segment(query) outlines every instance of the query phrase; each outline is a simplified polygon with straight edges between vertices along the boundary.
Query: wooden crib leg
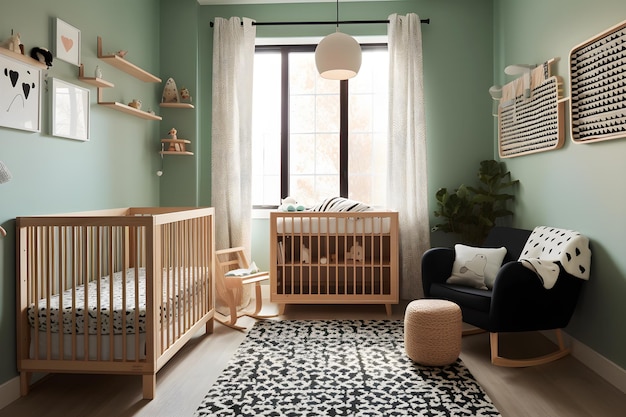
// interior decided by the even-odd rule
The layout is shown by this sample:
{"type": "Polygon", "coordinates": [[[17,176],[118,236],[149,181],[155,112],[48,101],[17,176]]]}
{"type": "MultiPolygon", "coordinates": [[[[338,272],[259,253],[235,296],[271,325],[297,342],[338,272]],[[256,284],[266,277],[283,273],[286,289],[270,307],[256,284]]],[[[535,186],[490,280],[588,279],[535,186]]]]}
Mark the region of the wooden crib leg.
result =
{"type": "Polygon", "coordinates": [[[23,371],[21,372],[20,373],[20,394],[21,396],[25,396],[27,395],[29,391],[30,381],[32,373],[23,371]]]}
{"type": "Polygon", "coordinates": [[[213,317],[207,321],[205,327],[206,334],[212,334],[214,330],[214,319],[213,317]]]}
{"type": "Polygon", "coordinates": [[[152,374],[144,375],[142,377],[143,395],[143,399],[150,400],[154,399],[156,388],[156,373],[152,374]]]}
{"type": "Polygon", "coordinates": [[[387,316],[391,316],[392,314],[392,305],[390,304],[385,304],[385,307],[387,316]]]}

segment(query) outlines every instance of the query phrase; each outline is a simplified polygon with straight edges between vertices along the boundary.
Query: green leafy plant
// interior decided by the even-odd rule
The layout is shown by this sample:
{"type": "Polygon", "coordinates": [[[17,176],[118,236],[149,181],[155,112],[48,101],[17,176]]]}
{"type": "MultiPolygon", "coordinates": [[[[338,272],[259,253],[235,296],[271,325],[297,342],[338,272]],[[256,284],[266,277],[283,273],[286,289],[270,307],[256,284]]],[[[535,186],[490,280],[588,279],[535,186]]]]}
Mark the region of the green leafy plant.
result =
{"type": "Polygon", "coordinates": [[[478,176],[479,184],[476,188],[462,184],[454,192],[450,192],[445,188],[440,188],[436,194],[438,209],[434,211],[435,216],[443,218],[444,222],[434,225],[433,231],[451,232],[459,234],[466,243],[476,245],[481,244],[495,224],[496,218],[513,215],[512,211],[507,209],[507,201],[514,199],[514,194],[504,193],[503,189],[511,188],[520,181],[511,179],[511,175],[502,164],[494,160],[481,161],[478,176]]]}

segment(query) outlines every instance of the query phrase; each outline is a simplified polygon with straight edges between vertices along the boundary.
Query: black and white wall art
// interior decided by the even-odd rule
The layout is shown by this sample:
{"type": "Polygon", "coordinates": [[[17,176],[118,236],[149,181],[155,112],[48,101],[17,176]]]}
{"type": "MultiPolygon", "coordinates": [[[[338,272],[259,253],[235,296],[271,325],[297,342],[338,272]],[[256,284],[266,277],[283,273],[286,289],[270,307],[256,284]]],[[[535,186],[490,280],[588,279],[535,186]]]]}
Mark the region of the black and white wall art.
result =
{"type": "Polygon", "coordinates": [[[626,20],[572,49],[569,57],[571,104],[570,110],[571,130],[572,140],[576,143],[586,143],[626,137],[626,20]]]}
{"type": "Polygon", "coordinates": [[[40,132],[41,114],[42,70],[14,59],[7,55],[0,54],[0,126],[36,132],[40,132]]]}
{"type": "Polygon", "coordinates": [[[554,59],[540,65],[502,87],[502,95],[498,108],[499,150],[500,158],[509,158],[539,152],[554,150],[562,147],[564,143],[564,103],[560,95],[562,82],[560,77],[551,75],[550,65],[554,59]]]}

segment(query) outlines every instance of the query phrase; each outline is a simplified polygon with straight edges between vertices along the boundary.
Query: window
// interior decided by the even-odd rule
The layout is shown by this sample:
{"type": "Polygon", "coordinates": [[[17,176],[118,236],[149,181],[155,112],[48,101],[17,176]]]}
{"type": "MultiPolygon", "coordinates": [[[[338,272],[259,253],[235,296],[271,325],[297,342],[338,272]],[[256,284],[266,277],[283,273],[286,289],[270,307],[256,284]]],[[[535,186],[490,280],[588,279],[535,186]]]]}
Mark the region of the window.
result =
{"type": "Polygon", "coordinates": [[[385,205],[386,167],[388,61],[386,46],[363,46],[362,66],[357,76],[347,81],[325,80],[318,75],[314,61],[314,46],[257,47],[254,66],[254,75],[252,141],[253,145],[252,182],[254,207],[277,207],[282,196],[295,196],[303,205],[312,205],[327,197],[339,195],[374,205],[385,205]]]}

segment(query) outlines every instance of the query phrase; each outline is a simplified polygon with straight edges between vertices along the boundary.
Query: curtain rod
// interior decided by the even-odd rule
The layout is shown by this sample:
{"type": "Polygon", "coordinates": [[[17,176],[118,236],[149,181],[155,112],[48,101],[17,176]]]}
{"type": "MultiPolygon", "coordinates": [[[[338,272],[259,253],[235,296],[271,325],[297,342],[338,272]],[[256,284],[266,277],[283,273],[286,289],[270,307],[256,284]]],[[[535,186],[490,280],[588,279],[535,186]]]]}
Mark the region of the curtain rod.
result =
{"type": "MultiPolygon", "coordinates": [[[[253,21],[252,25],[260,26],[281,25],[322,25],[329,24],[327,25],[350,24],[374,24],[389,23],[389,20],[356,20],[354,21],[313,21],[291,22],[257,22],[253,21]]],[[[430,24],[430,19],[429,18],[425,19],[421,19],[420,22],[426,24],[430,24]]],[[[210,27],[214,27],[214,23],[212,20],[210,23],[210,27]]],[[[243,22],[240,23],[243,25],[243,22]]]]}

